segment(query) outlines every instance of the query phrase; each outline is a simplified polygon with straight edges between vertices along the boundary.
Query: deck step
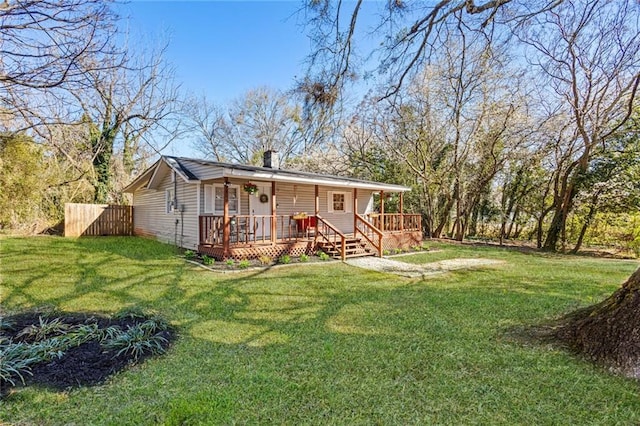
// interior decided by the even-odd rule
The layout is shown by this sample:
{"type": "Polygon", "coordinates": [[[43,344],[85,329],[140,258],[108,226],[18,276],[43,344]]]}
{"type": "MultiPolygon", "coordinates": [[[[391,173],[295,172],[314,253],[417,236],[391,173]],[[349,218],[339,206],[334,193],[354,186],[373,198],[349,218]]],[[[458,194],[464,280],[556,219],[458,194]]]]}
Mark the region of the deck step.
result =
{"type": "MultiPolygon", "coordinates": [[[[345,257],[348,258],[360,257],[369,256],[373,256],[376,254],[369,250],[363,242],[358,238],[349,238],[345,240],[345,257]]],[[[341,254],[340,250],[336,250],[331,243],[323,242],[319,242],[318,246],[322,251],[326,253],[330,256],[335,259],[341,259],[341,254]]]]}

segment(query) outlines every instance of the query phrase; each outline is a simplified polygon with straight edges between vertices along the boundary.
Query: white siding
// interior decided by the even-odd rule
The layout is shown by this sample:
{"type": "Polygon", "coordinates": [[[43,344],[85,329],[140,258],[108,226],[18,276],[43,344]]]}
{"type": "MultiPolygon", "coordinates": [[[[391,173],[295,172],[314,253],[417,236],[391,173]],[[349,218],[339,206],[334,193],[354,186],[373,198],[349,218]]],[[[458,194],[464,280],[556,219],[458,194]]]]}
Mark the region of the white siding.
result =
{"type": "MultiPolygon", "coordinates": [[[[192,249],[197,249],[199,234],[199,212],[204,212],[204,189],[206,184],[221,183],[221,179],[204,181],[199,185],[195,183],[186,183],[179,176],[176,180],[176,196],[179,208],[172,213],[166,214],[165,190],[172,187],[171,173],[167,173],[156,190],[138,189],[133,195],[134,217],[134,225],[136,233],[147,236],[152,236],[161,241],[192,249]]],[[[308,185],[284,183],[276,183],[276,191],[277,215],[292,215],[299,212],[305,212],[310,215],[315,214],[315,185],[308,185]]],[[[353,193],[352,190],[336,187],[321,187],[319,189],[320,215],[346,233],[353,233],[353,212],[328,212],[328,193],[332,191],[353,193]]],[[[372,190],[358,189],[358,213],[363,214],[370,213],[372,209],[372,190]]],[[[240,186],[240,214],[249,215],[249,195],[241,189],[243,184],[249,181],[244,179],[230,179],[230,183],[240,186]]]]}
{"type": "Polygon", "coordinates": [[[136,234],[154,237],[161,241],[192,249],[197,248],[198,238],[197,185],[184,182],[179,176],[176,180],[176,196],[178,208],[170,213],[166,213],[166,189],[173,188],[172,174],[168,173],[161,181],[157,190],[138,189],[133,195],[134,217],[134,226],[136,234]]]}
{"type": "MultiPolygon", "coordinates": [[[[277,214],[282,215],[291,215],[298,212],[305,212],[310,215],[315,214],[315,187],[312,185],[298,185],[277,183],[276,188],[277,214]]],[[[329,191],[354,193],[350,190],[345,190],[344,188],[330,187],[325,187],[319,186],[319,214],[341,230],[346,233],[352,233],[354,220],[353,209],[349,212],[340,212],[328,213],[328,195],[329,191]]],[[[373,203],[371,190],[358,189],[358,213],[362,215],[371,212],[373,203]]],[[[353,206],[353,196],[350,204],[353,206]]]]}

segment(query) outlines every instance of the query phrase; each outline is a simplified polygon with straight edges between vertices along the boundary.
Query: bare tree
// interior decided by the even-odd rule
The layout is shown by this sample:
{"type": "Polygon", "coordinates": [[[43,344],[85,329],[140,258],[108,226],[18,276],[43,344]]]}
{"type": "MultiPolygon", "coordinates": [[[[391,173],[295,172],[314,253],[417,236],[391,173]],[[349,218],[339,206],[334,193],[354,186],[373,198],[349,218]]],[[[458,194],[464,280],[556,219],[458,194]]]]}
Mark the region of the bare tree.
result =
{"type": "Polygon", "coordinates": [[[161,52],[139,55],[135,58],[129,56],[125,67],[112,67],[102,70],[96,70],[89,66],[85,69],[85,76],[88,81],[81,90],[72,92],[77,102],[81,107],[82,115],[81,124],[87,126],[88,148],[92,158],[95,193],[94,202],[104,202],[116,200],[119,191],[114,191],[113,167],[115,150],[120,146],[123,172],[128,180],[136,169],[138,157],[142,153],[140,144],[145,143],[153,154],[158,154],[177,135],[179,124],[177,117],[178,95],[177,88],[172,79],[173,71],[164,61],[161,52]],[[153,142],[145,137],[153,131],[153,142]]]}
{"type": "Polygon", "coordinates": [[[428,234],[438,237],[452,221],[455,235],[458,240],[464,238],[481,201],[482,194],[487,193],[494,178],[504,165],[510,153],[523,144],[529,133],[526,128],[527,120],[523,97],[518,92],[518,74],[506,66],[506,57],[500,46],[486,33],[467,30],[460,19],[457,25],[442,31],[442,45],[438,53],[433,55],[425,71],[393,99],[380,103],[379,114],[372,126],[383,144],[385,152],[390,153],[411,170],[411,174],[420,182],[424,199],[423,206],[428,234]]]}
{"type": "Polygon", "coordinates": [[[227,124],[224,110],[208,100],[205,95],[200,97],[191,97],[184,105],[182,113],[185,118],[185,124],[187,127],[187,132],[196,135],[194,147],[207,157],[213,158],[216,161],[225,161],[225,155],[224,138],[227,124]]]}
{"type": "Polygon", "coordinates": [[[3,114],[23,113],[33,108],[33,102],[27,102],[33,92],[50,91],[56,88],[69,87],[85,80],[87,58],[92,58],[92,71],[119,65],[118,58],[119,54],[111,42],[115,31],[114,24],[117,18],[110,9],[110,1],[92,0],[62,0],[58,1],[38,0],[22,0],[20,1],[5,1],[0,7],[0,48],[2,52],[2,59],[0,63],[0,101],[3,114]]]}
{"type": "Polygon", "coordinates": [[[192,100],[188,103],[185,113],[190,123],[190,129],[198,135],[196,146],[202,153],[219,161],[231,161],[246,164],[260,164],[263,151],[268,150],[278,151],[283,163],[310,152],[322,142],[322,138],[317,136],[317,128],[313,129],[306,128],[301,115],[301,107],[290,99],[289,95],[264,87],[248,91],[225,108],[214,105],[203,98],[192,100]]]}
{"type": "Polygon", "coordinates": [[[365,6],[362,0],[350,3],[325,0],[308,0],[304,9],[310,30],[310,35],[315,48],[309,59],[309,71],[301,86],[308,95],[308,104],[316,108],[330,108],[339,98],[346,83],[366,74],[361,68],[372,57],[376,57],[377,71],[386,77],[385,90],[380,97],[387,98],[396,95],[402,87],[421,72],[423,67],[438,48],[440,32],[453,22],[461,19],[472,28],[481,29],[492,23],[501,12],[505,12],[502,19],[520,20],[557,6],[563,0],[542,0],[533,2],[520,0],[441,0],[435,3],[427,2],[392,1],[384,2],[384,9],[379,11],[379,21],[371,28],[361,28],[360,17],[365,6]],[[376,40],[374,51],[358,51],[359,36],[376,40]]]}

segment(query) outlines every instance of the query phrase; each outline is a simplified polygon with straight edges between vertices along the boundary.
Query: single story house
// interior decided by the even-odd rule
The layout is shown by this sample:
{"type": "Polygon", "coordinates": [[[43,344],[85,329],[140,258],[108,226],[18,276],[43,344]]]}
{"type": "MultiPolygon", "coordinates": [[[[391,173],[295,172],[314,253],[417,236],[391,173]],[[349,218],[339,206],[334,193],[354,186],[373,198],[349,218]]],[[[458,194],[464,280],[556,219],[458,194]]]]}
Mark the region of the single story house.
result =
{"type": "Polygon", "coordinates": [[[351,256],[374,255],[381,256],[384,251],[422,244],[421,215],[403,213],[403,193],[411,189],[407,187],[336,176],[278,169],[277,153],[269,151],[264,154],[264,167],[232,164],[169,156],[163,156],[152,166],[133,181],[124,191],[133,194],[134,235],[151,237],[211,256],[218,260],[259,258],[263,256],[275,258],[285,254],[296,256],[320,249],[337,258],[344,259],[351,256]],[[384,200],[389,196],[399,196],[399,213],[384,213],[384,200]],[[373,193],[380,193],[379,211],[374,211],[373,193]]]}

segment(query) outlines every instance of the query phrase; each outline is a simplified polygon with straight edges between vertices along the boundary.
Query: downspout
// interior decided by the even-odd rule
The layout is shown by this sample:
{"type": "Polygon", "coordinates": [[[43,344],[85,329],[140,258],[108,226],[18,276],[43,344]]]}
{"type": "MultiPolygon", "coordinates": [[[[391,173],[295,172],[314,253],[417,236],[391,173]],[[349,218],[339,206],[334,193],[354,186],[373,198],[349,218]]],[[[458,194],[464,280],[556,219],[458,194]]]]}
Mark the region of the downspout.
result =
{"type": "MultiPolygon", "coordinates": [[[[174,214],[176,213],[174,212],[178,209],[177,198],[177,182],[176,175],[175,171],[172,171],[173,184],[174,188],[174,196],[172,201],[174,214]]],[[[180,221],[180,220],[176,218],[175,220],[174,229],[174,245],[179,247],[178,244],[178,225],[180,221]]]]}

